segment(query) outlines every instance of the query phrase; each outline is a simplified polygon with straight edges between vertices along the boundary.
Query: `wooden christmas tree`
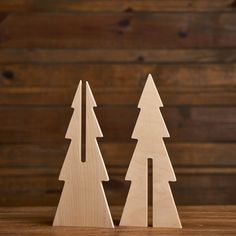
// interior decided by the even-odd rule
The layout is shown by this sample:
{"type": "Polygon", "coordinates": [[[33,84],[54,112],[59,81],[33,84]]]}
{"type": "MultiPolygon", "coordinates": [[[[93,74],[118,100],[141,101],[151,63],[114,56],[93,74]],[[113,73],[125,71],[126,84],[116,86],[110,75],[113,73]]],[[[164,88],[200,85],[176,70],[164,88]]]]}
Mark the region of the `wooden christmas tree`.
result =
{"type": "Polygon", "coordinates": [[[81,127],[82,119],[81,115],[82,91],[82,82],[80,81],[72,106],[75,109],[65,137],[72,140],[71,141],[61,172],[59,178],[59,180],[65,181],[63,190],[53,223],[54,226],[78,226],[101,227],[114,227],[109,209],[102,184],[102,181],[108,181],[109,179],[100,151],[96,138],[103,136],[96,118],[93,108],[96,107],[96,103],[94,99],[88,83],[86,81],[86,146],[85,150],[86,154],[86,158],[85,162],[81,162],[81,127]]]}
{"type": "Polygon", "coordinates": [[[175,175],[167,152],[163,140],[164,137],[169,137],[169,134],[161,114],[160,109],[163,105],[151,75],[149,75],[139,102],[138,106],[141,110],[132,135],[132,138],[138,140],[126,176],[126,180],[130,180],[131,184],[130,188],[120,223],[120,225],[129,226],[148,226],[148,158],[152,159],[153,179],[153,215],[152,221],[153,227],[170,227],[181,228],[181,225],[178,214],[168,181],[176,181],[175,175]]]}

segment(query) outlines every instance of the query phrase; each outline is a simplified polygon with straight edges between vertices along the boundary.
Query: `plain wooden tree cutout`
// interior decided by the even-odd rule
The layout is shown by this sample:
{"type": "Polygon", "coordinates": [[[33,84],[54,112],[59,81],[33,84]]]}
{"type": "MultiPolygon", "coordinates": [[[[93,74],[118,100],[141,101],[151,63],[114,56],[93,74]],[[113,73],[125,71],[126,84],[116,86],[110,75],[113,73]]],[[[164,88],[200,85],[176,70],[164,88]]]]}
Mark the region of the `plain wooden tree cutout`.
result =
{"type": "Polygon", "coordinates": [[[163,141],[163,137],[169,137],[169,134],[161,114],[160,109],[163,105],[162,102],[151,75],[149,75],[139,102],[138,106],[141,110],[132,135],[132,138],[138,140],[125,179],[131,181],[131,185],[121,219],[120,225],[127,226],[148,226],[148,158],[152,159],[153,177],[153,216],[152,223],[153,227],[159,227],[182,228],[178,214],[168,181],[176,181],[175,175],[166,149],[163,141]]]}
{"type": "Polygon", "coordinates": [[[85,162],[81,162],[81,126],[82,118],[81,114],[82,108],[82,83],[81,80],[78,87],[71,107],[75,109],[65,137],[72,140],[71,141],[61,172],[59,178],[59,180],[65,181],[63,190],[53,223],[54,226],[80,226],[113,228],[114,227],[102,184],[102,181],[108,181],[109,179],[100,151],[96,138],[103,136],[98,123],[93,108],[97,106],[88,83],[86,81],[86,146],[85,150],[86,154],[86,158],[85,162]]]}

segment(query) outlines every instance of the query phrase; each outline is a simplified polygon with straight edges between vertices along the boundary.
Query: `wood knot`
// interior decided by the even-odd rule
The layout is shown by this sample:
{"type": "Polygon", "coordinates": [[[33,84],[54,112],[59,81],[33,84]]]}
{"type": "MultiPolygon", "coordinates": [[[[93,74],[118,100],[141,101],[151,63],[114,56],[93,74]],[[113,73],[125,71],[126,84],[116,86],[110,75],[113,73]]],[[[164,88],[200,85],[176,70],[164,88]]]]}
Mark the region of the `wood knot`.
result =
{"type": "Polygon", "coordinates": [[[133,8],[129,7],[125,9],[125,13],[126,12],[128,13],[133,12],[133,8]]]}
{"type": "Polygon", "coordinates": [[[120,21],[119,20],[118,24],[120,27],[125,28],[129,26],[130,24],[130,19],[124,19],[120,21]]]}
{"type": "Polygon", "coordinates": [[[14,78],[14,73],[12,71],[6,70],[7,71],[3,71],[2,74],[3,77],[8,80],[13,80],[14,78]]]}
{"type": "Polygon", "coordinates": [[[189,32],[185,31],[182,30],[178,32],[179,37],[183,38],[187,38],[188,37],[188,33],[189,32]]]}
{"type": "Polygon", "coordinates": [[[139,62],[144,62],[144,60],[145,60],[143,56],[142,57],[141,55],[137,58],[139,62]]]}
{"type": "Polygon", "coordinates": [[[235,8],[236,6],[236,0],[232,1],[232,2],[229,6],[233,8],[235,8]]]}
{"type": "Polygon", "coordinates": [[[7,18],[8,14],[4,13],[1,13],[0,16],[0,23],[1,23],[7,18]]]}

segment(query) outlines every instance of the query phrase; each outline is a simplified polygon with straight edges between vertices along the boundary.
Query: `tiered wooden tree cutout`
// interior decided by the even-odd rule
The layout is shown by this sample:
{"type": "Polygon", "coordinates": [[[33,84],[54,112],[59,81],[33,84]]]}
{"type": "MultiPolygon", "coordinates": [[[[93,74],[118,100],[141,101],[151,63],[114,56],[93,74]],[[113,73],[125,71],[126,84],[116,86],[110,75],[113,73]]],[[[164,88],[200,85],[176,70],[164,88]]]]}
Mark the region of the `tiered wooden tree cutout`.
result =
{"type": "Polygon", "coordinates": [[[166,227],[181,228],[181,225],[178,214],[168,181],[176,181],[175,175],[167,152],[163,140],[164,137],[169,137],[169,134],[161,114],[160,109],[163,105],[151,75],[149,75],[139,102],[138,106],[141,110],[133,133],[132,138],[138,140],[125,179],[131,181],[131,185],[121,219],[120,225],[127,226],[148,226],[148,158],[152,159],[153,167],[153,215],[152,223],[153,227],[166,227]]]}
{"type": "Polygon", "coordinates": [[[59,180],[65,181],[63,190],[53,223],[54,226],[77,226],[100,227],[114,228],[113,223],[107,202],[102,184],[102,181],[108,181],[109,179],[100,151],[96,138],[103,136],[96,118],[93,108],[96,107],[96,103],[94,99],[88,83],[86,81],[86,152],[86,158],[85,162],[81,162],[81,128],[82,118],[81,114],[82,108],[82,82],[80,81],[72,106],[75,109],[65,137],[72,140],[68,150],[59,178],[59,180]]]}

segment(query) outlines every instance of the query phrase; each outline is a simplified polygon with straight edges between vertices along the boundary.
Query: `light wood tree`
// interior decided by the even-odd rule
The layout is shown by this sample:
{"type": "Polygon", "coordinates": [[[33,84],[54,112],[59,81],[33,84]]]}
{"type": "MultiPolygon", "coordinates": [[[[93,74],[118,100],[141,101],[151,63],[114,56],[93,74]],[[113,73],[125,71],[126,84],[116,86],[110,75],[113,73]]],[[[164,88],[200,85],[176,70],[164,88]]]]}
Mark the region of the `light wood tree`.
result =
{"type": "Polygon", "coordinates": [[[96,138],[103,136],[98,123],[93,108],[97,106],[88,83],[86,81],[86,137],[85,152],[86,157],[85,162],[81,162],[81,137],[82,109],[81,105],[82,101],[82,82],[80,82],[72,104],[74,111],[66,135],[66,139],[72,139],[59,177],[59,180],[65,181],[62,193],[53,224],[55,226],[77,226],[100,227],[105,227],[112,228],[114,227],[102,184],[102,181],[108,181],[109,179],[100,151],[96,138]]]}
{"type": "Polygon", "coordinates": [[[125,179],[131,181],[131,185],[121,219],[120,225],[127,226],[148,226],[148,159],[152,159],[153,180],[153,184],[152,188],[153,192],[152,213],[153,217],[152,222],[153,227],[168,227],[181,228],[181,225],[178,214],[168,181],[176,181],[175,175],[163,140],[164,137],[169,137],[169,134],[160,111],[160,107],[164,107],[151,75],[149,75],[139,102],[138,107],[141,109],[131,138],[138,140],[125,179]]]}

